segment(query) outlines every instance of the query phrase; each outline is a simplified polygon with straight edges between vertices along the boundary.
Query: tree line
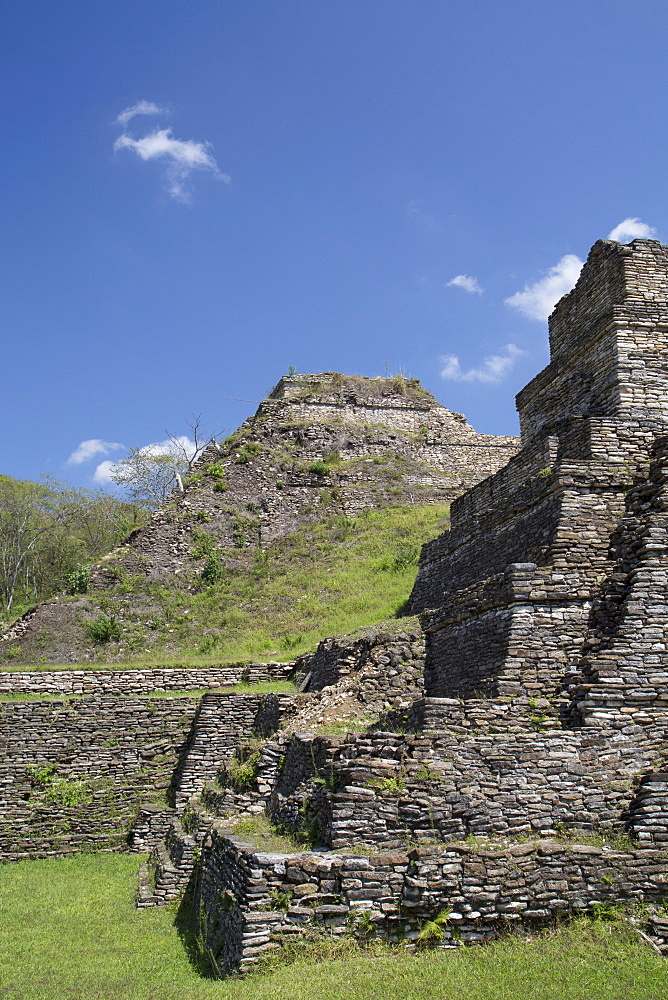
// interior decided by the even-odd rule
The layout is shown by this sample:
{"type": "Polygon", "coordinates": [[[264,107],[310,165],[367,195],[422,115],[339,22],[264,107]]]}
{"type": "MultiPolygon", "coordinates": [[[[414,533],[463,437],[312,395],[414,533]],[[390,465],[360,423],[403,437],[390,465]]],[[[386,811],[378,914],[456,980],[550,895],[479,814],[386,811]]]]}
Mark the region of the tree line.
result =
{"type": "Polygon", "coordinates": [[[127,457],[115,463],[111,479],[123,492],[123,499],[101,490],[74,489],[57,480],[45,478],[39,482],[19,480],[0,474],[0,621],[13,619],[34,604],[62,591],[77,593],[85,590],[89,565],[120,543],[135,529],[147,523],[151,513],[165,502],[175,490],[183,491],[183,478],[189,474],[208,446],[220,451],[215,438],[202,432],[201,418],[197,416],[187,423],[190,435],[175,436],[166,431],[169,440],[162,445],[131,449],[127,457]]]}
{"type": "Polygon", "coordinates": [[[0,474],[0,617],[7,620],[15,617],[28,607],[58,592],[84,590],[88,565],[117,545],[134,529],[146,523],[150,513],[145,507],[119,499],[105,492],[71,488],[55,480],[46,479],[40,482],[24,481],[0,474]]]}

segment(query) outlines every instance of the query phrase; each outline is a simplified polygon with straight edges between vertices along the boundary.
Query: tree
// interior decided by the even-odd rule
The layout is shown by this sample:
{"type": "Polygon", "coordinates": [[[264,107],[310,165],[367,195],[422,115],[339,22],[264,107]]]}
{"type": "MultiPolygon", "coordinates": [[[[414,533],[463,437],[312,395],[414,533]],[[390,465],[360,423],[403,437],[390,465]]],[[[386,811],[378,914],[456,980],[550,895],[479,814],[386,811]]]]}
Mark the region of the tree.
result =
{"type": "Polygon", "coordinates": [[[181,474],[181,465],[173,455],[162,453],[155,454],[148,448],[132,448],[127,457],[116,463],[111,473],[112,481],[125,488],[126,494],[131,501],[150,510],[158,508],[171,494],[178,482],[176,477],[181,474]]]}
{"type": "Polygon", "coordinates": [[[93,560],[110,551],[132,532],[146,523],[148,519],[147,512],[136,504],[123,501],[103,490],[91,491],[79,490],[74,493],[73,502],[76,502],[76,511],[70,526],[71,533],[77,540],[88,560],[93,560]]]}
{"type": "Polygon", "coordinates": [[[188,474],[205,450],[215,439],[202,431],[201,418],[197,415],[188,425],[192,438],[186,435],[176,436],[166,431],[168,437],[165,442],[131,449],[127,457],[116,463],[111,473],[112,481],[124,487],[128,498],[143,508],[154,510],[165,502],[176,487],[182,487],[182,477],[188,474]]]}
{"type": "Polygon", "coordinates": [[[142,514],[130,505],[101,491],[93,492],[72,489],[54,480],[45,480],[39,483],[17,480],[7,476],[0,476],[0,600],[4,616],[64,589],[69,574],[82,565],[92,561],[118,544],[129,531],[143,522],[142,514]]]}

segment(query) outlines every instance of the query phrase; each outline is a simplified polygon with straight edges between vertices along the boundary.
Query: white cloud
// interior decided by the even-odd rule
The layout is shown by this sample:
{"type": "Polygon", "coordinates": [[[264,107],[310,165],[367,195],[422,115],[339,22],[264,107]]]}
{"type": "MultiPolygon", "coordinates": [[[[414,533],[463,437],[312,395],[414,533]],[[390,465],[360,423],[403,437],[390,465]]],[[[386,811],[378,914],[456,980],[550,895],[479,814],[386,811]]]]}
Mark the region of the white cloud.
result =
{"type": "Polygon", "coordinates": [[[166,109],[161,108],[154,103],[145,100],[141,100],[132,106],[127,108],[117,116],[116,123],[125,127],[132,118],[141,115],[154,115],[167,114],[166,109]]]}
{"type": "Polygon", "coordinates": [[[70,455],[67,460],[67,465],[78,465],[93,458],[98,455],[107,455],[112,451],[125,448],[124,444],[109,442],[99,439],[88,439],[81,442],[75,450],[70,455]]]}
{"type": "Polygon", "coordinates": [[[574,254],[569,254],[562,257],[557,264],[548,271],[543,278],[531,285],[526,285],[524,289],[505,299],[505,304],[515,308],[529,318],[544,321],[548,318],[559,299],[573,287],[578,278],[584,262],[574,254]]]}
{"type": "Polygon", "coordinates": [[[447,282],[445,287],[459,287],[469,293],[482,294],[483,290],[476,277],[460,274],[447,282]]]}
{"type": "Polygon", "coordinates": [[[96,467],[93,477],[94,481],[101,484],[112,483],[112,473],[115,467],[115,463],[106,459],[96,467]]]}
{"type": "Polygon", "coordinates": [[[139,450],[143,454],[152,457],[163,455],[173,455],[179,457],[185,455],[189,460],[195,455],[197,448],[195,442],[185,435],[174,438],[144,446],[139,450]]]}
{"type": "Polygon", "coordinates": [[[471,382],[475,381],[493,384],[501,382],[513,367],[517,358],[526,353],[510,342],[505,347],[506,355],[491,355],[484,358],[482,364],[479,368],[473,368],[466,371],[462,370],[458,356],[452,355],[443,355],[440,359],[444,366],[440,373],[442,378],[449,380],[471,382]]]}
{"type": "Polygon", "coordinates": [[[140,139],[135,139],[124,132],[114,143],[114,150],[127,149],[134,151],[142,161],[159,160],[166,161],[168,190],[172,198],[189,204],[190,196],[186,183],[192,172],[196,170],[207,170],[226,183],[230,183],[230,177],[220,171],[214,158],[209,151],[210,143],[191,140],[180,140],[173,137],[172,130],[168,128],[156,130],[140,139]]]}
{"type": "MultiPolygon", "coordinates": [[[[184,455],[189,461],[195,455],[197,448],[195,442],[185,435],[159,442],[155,442],[138,449],[139,454],[149,457],[165,456],[174,456],[176,464],[181,466],[184,455]]],[[[108,460],[98,463],[93,476],[94,481],[101,484],[113,482],[113,476],[117,468],[118,463],[108,460]]]]}
{"type": "Polygon", "coordinates": [[[609,233],[607,238],[611,240],[626,243],[636,238],[646,238],[650,239],[656,236],[656,229],[644,223],[637,217],[628,217],[621,222],[609,233]]]}

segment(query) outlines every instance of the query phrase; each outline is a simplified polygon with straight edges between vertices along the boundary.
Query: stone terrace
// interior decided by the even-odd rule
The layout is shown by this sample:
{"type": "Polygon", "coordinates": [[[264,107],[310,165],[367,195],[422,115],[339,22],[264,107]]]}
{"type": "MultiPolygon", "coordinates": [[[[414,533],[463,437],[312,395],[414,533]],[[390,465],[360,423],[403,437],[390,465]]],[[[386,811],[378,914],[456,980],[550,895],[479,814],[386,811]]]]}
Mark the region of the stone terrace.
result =
{"type": "Polygon", "coordinates": [[[651,240],[635,240],[629,247],[603,240],[594,245],[575,289],[561,300],[550,319],[551,364],[518,394],[523,447],[507,466],[452,503],[452,530],[425,546],[411,602],[412,611],[423,610],[427,638],[426,694],[436,696],[544,697],[556,704],[566,695],[567,709],[580,717],[639,721],[664,715],[668,704],[663,695],[666,621],[663,597],[668,581],[663,561],[666,514],[665,474],[668,422],[666,383],[668,376],[668,249],[651,240]]]}
{"type": "MultiPolygon", "coordinates": [[[[256,784],[236,806],[247,811],[264,807],[277,822],[330,852],[305,857],[265,855],[224,834],[225,817],[236,804],[231,790],[205,797],[205,806],[223,819],[199,813],[196,826],[203,852],[198,881],[206,941],[221,968],[246,967],[283,938],[315,922],[339,934],[345,926],[387,937],[418,936],[426,921],[453,909],[443,943],[488,939],[510,920],[533,925],[611,902],[659,902],[667,898],[664,851],[668,843],[666,650],[668,573],[665,566],[668,444],[668,298],[668,247],[640,239],[627,247],[604,240],[594,246],[575,289],[559,303],[550,321],[551,364],[518,395],[523,447],[502,469],[452,502],[452,529],[424,548],[410,609],[421,612],[426,634],[424,686],[411,707],[391,710],[368,732],[334,739],[306,733],[278,734],[262,750],[256,784]],[[627,839],[624,848],[553,843],[549,838],[598,836],[627,839]],[[465,847],[462,840],[483,837],[492,842],[465,847]],[[351,856],[366,844],[368,857],[351,856]]],[[[321,669],[315,676],[337,685],[337,674],[321,669]]]]}
{"type": "MultiPolygon", "coordinates": [[[[423,942],[430,926],[442,948],[489,940],[516,924],[531,930],[565,916],[617,905],[663,905],[668,897],[665,852],[668,846],[668,700],[666,692],[668,457],[668,246],[637,239],[629,247],[603,240],[594,246],[575,289],[559,303],[550,321],[551,364],[518,395],[523,447],[507,464],[452,503],[452,530],[425,546],[411,604],[420,613],[427,641],[416,626],[328,641],[293,666],[304,695],[235,703],[233,696],[210,693],[199,706],[173,778],[175,808],[157,814],[144,807],[135,825],[134,847],[152,847],[151,864],[142,871],[137,905],[160,904],[189,889],[199,918],[198,930],[213,972],[244,969],[305,930],[423,942]],[[263,812],[313,850],[286,854],[267,853],[236,838],[227,826],[263,812]],[[332,737],[316,732],[342,709],[363,726],[367,712],[378,720],[364,731],[332,737]]],[[[469,459],[489,447],[454,414],[437,412],[419,387],[328,375],[285,377],[265,405],[267,422],[284,420],[286,407],[305,424],[292,428],[312,456],[359,445],[370,456],[381,441],[346,437],[364,413],[388,442],[409,434],[439,447],[450,437],[469,459]],[[336,438],[316,431],[324,417],[338,429],[336,438]]]]}

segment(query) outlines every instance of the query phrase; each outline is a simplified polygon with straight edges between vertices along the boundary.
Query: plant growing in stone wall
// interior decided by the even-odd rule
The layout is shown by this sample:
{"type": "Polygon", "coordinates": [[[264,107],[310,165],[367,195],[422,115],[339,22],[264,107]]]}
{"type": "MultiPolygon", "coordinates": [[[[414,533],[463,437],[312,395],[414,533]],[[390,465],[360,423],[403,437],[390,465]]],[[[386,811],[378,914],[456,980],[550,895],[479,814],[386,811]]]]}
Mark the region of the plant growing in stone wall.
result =
{"type": "Polygon", "coordinates": [[[402,773],[395,775],[391,775],[371,778],[368,782],[369,786],[377,791],[396,794],[401,794],[406,789],[405,781],[402,773]]]}
{"type": "Polygon", "coordinates": [[[253,786],[257,777],[262,741],[258,740],[241,744],[235,751],[233,758],[225,763],[219,772],[218,779],[221,785],[225,786],[229,784],[237,791],[241,792],[250,790],[253,786]]]}
{"type": "Polygon", "coordinates": [[[49,764],[28,766],[25,770],[32,787],[44,787],[53,779],[57,772],[57,766],[54,762],[49,764]]]}
{"type": "Polygon", "coordinates": [[[322,476],[326,476],[330,474],[329,466],[323,460],[318,460],[309,464],[307,471],[315,475],[322,476]]]}
{"type": "Polygon", "coordinates": [[[89,804],[93,799],[92,791],[85,781],[77,780],[63,779],[55,780],[47,786],[45,794],[46,801],[60,807],[78,807],[89,804]]]}
{"type": "Polygon", "coordinates": [[[442,943],[446,935],[446,930],[450,917],[451,910],[443,910],[436,915],[433,919],[425,921],[422,925],[417,938],[418,946],[423,947],[433,946],[442,943]]]}

